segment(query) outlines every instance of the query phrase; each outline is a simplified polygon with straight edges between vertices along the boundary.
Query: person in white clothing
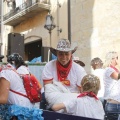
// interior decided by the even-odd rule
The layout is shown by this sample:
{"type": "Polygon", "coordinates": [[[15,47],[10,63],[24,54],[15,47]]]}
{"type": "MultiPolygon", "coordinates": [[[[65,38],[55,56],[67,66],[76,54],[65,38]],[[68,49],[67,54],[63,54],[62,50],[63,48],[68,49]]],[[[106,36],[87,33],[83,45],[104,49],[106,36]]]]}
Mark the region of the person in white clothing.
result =
{"type": "Polygon", "coordinates": [[[29,100],[29,99],[20,95],[14,93],[10,91],[10,89],[14,90],[26,95],[26,90],[25,92],[24,86],[22,80],[18,74],[12,70],[8,69],[4,70],[2,70],[0,74],[0,97],[1,95],[0,100],[0,104],[6,104],[4,103],[13,104],[20,105],[20,106],[32,108],[33,106],[33,105],[29,100]]]}
{"type": "Polygon", "coordinates": [[[81,83],[81,87],[82,91],[81,94],[78,95],[77,98],[71,100],[67,100],[62,103],[54,104],[52,107],[53,110],[56,111],[60,110],[61,109],[65,109],[68,114],[70,114],[80,116],[91,118],[99,119],[103,120],[104,118],[104,111],[101,101],[97,98],[97,94],[100,87],[100,81],[98,77],[94,75],[90,74],[89,74],[85,76],[84,76],[81,83]]]}
{"type": "Polygon", "coordinates": [[[103,77],[105,86],[105,92],[104,97],[107,102],[105,106],[106,117],[108,117],[105,119],[116,120],[118,119],[118,114],[120,114],[120,107],[117,106],[120,106],[120,79],[119,81],[120,77],[120,72],[117,67],[118,65],[118,53],[114,51],[111,51],[106,54],[104,66],[105,70],[104,79],[103,77]],[[116,115],[113,115],[114,114],[116,115]]]}
{"type": "MultiPolygon", "coordinates": [[[[21,95],[17,94],[12,91],[14,91],[18,92],[22,94],[27,95],[26,92],[25,87],[24,89],[23,81],[19,74],[29,74],[29,71],[28,71],[22,58],[19,54],[15,53],[12,54],[7,58],[8,64],[2,68],[2,71],[0,73],[0,104],[19,105],[17,106],[26,107],[32,109],[34,106],[34,104],[30,102],[30,100],[28,98],[21,95]]],[[[16,120],[18,119],[14,116],[11,120],[16,120]]]]}
{"type": "Polygon", "coordinates": [[[6,104],[4,103],[13,104],[19,105],[25,107],[32,108],[34,104],[32,104],[28,98],[22,96],[12,92],[11,90],[13,90],[21,93],[26,95],[26,92],[24,87],[22,78],[18,74],[18,73],[21,74],[29,74],[29,71],[28,71],[22,58],[18,53],[14,53],[9,56],[8,56],[7,60],[8,62],[11,66],[11,67],[7,65],[7,67],[3,69],[0,73],[0,97],[1,95],[0,100],[0,104],[6,104]],[[14,65],[17,70],[17,71],[12,67],[13,63],[14,65]],[[18,70],[20,69],[22,68],[22,70],[18,70]],[[20,72],[21,71],[23,72],[20,72]]]}
{"type": "Polygon", "coordinates": [[[54,81],[59,81],[63,83],[66,87],[67,88],[72,92],[79,92],[79,89],[82,78],[86,75],[86,72],[83,67],[82,67],[76,63],[72,60],[72,54],[76,51],[77,47],[73,48],[71,46],[69,40],[65,39],[60,39],[59,41],[56,49],[51,47],[50,49],[53,54],[57,56],[57,60],[53,60],[49,62],[46,64],[42,73],[42,79],[44,83],[44,85],[51,83],[54,81]]]}
{"type": "MultiPolygon", "coordinates": [[[[51,97],[50,94],[47,89],[51,89],[48,87],[55,82],[53,81],[60,82],[65,86],[67,90],[68,89],[71,93],[79,93],[80,86],[82,78],[86,75],[86,72],[84,68],[76,63],[72,60],[72,54],[76,51],[77,47],[73,48],[72,47],[69,41],[70,40],[64,39],[60,39],[57,45],[57,48],[52,48],[51,46],[50,50],[56,57],[57,55],[57,59],[51,61],[46,64],[42,73],[42,79],[44,83],[45,93],[45,97],[48,99],[46,99],[49,103],[54,101],[50,101],[49,96],[51,97]]],[[[55,97],[56,99],[56,96],[55,95],[51,96],[54,98],[55,97]]],[[[52,95],[52,92],[51,93],[52,95]]]]}
{"type": "Polygon", "coordinates": [[[97,96],[103,103],[104,99],[104,84],[103,77],[104,75],[103,62],[99,57],[96,57],[91,60],[91,65],[93,69],[94,70],[92,74],[96,75],[100,80],[100,90],[98,92],[97,96]]]}

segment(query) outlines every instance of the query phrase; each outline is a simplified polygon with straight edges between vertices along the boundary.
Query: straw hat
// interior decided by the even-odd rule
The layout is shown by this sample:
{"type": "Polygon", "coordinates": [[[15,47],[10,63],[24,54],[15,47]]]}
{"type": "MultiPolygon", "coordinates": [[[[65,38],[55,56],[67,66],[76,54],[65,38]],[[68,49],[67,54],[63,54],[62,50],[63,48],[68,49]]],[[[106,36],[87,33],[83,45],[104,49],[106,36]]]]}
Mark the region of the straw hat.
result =
{"type": "Polygon", "coordinates": [[[71,45],[69,41],[70,40],[64,39],[60,39],[58,43],[56,48],[52,48],[51,46],[50,50],[56,57],[57,55],[57,51],[69,52],[70,50],[72,53],[72,54],[77,50],[77,46],[73,48],[72,46],[71,48],[71,45]]]}

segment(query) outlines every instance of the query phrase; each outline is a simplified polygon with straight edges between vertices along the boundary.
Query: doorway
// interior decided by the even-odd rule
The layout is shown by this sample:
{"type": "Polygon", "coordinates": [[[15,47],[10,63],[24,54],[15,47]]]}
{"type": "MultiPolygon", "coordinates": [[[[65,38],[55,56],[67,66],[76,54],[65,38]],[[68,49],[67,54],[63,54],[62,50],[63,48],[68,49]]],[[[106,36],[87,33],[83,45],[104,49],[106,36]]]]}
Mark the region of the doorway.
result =
{"type": "Polygon", "coordinates": [[[31,43],[26,43],[25,46],[25,60],[27,61],[31,61],[33,59],[41,56],[42,40],[40,39],[38,39],[38,40],[30,42],[31,43]]]}

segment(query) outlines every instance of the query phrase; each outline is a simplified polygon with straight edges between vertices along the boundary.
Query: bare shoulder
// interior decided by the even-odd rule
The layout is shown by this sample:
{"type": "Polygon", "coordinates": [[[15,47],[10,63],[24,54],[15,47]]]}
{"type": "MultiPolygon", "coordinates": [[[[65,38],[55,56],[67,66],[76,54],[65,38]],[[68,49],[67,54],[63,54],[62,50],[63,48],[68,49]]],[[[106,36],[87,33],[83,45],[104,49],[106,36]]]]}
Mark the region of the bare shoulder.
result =
{"type": "Polygon", "coordinates": [[[5,78],[1,77],[0,80],[0,95],[1,95],[0,99],[0,103],[3,104],[7,103],[8,97],[10,86],[9,80],[8,82],[5,78]]]}
{"type": "Polygon", "coordinates": [[[4,87],[5,86],[9,86],[10,84],[10,82],[4,78],[2,77],[0,77],[0,88],[4,87]]]}

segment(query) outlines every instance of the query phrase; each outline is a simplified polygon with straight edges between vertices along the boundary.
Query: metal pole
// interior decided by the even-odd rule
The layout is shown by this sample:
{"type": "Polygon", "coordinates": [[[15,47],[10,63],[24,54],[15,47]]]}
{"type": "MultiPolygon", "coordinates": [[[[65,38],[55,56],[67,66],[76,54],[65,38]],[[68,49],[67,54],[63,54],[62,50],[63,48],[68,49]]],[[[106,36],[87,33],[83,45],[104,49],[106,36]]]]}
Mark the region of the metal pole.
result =
{"type": "Polygon", "coordinates": [[[70,9],[71,6],[71,2],[70,4],[71,0],[68,0],[68,39],[70,42],[71,44],[71,7],[70,9]]]}
{"type": "Polygon", "coordinates": [[[49,30],[50,38],[50,48],[52,44],[51,37],[51,30],[49,30]]]}
{"type": "MultiPolygon", "coordinates": [[[[50,37],[50,48],[52,43],[51,42],[52,42],[51,39],[51,30],[49,30],[50,37]]],[[[50,60],[50,49],[49,47],[48,56],[48,63],[50,60]]]]}
{"type": "Polygon", "coordinates": [[[57,0],[57,27],[58,37],[59,35],[59,1],[57,0]]]}

